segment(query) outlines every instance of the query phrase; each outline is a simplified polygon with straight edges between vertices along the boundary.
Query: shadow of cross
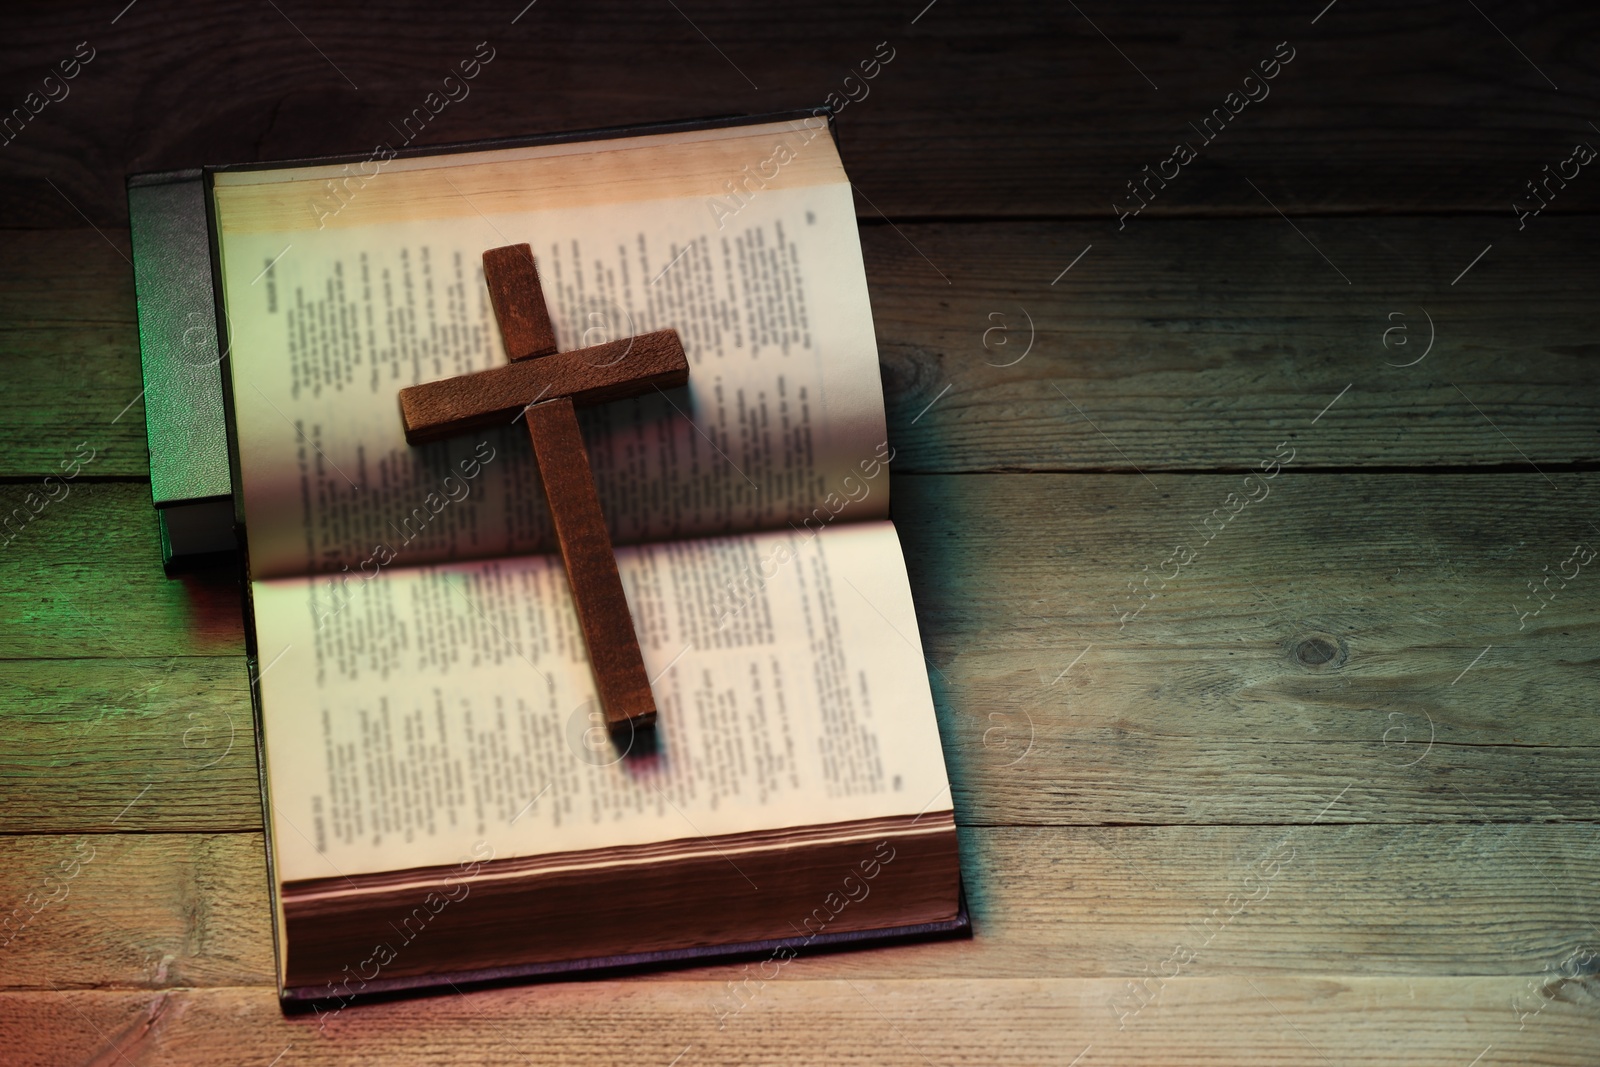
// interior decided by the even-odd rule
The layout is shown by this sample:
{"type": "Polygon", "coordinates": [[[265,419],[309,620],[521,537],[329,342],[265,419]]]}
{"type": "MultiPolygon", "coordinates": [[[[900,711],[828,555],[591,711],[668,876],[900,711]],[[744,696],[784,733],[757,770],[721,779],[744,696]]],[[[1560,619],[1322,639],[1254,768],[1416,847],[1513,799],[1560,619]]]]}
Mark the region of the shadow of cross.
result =
{"type": "Polygon", "coordinates": [[[490,249],[483,254],[485,280],[510,363],[502,367],[401,389],[399,401],[407,442],[413,445],[440,440],[478,428],[504,424],[523,411],[609,731],[615,736],[654,725],[657,713],[574,408],[687,384],[689,368],[679,336],[669,329],[559,354],[529,244],[490,249]]]}

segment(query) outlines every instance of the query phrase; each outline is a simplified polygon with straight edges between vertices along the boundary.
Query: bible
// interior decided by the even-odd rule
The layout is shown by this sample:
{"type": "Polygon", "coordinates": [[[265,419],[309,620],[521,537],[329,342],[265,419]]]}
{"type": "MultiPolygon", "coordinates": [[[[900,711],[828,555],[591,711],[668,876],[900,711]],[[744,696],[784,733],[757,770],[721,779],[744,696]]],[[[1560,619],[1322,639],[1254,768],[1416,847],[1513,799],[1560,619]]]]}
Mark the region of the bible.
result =
{"type": "Polygon", "coordinates": [[[205,175],[233,491],[247,582],[246,610],[281,1001],[326,1011],[375,993],[741,956],[786,959],[807,949],[966,931],[952,798],[905,564],[888,509],[891,460],[874,330],[851,192],[826,115],[806,113],[431,149],[377,149],[353,160],[213,167],[205,175]],[[533,252],[559,351],[612,351],[620,340],[675,330],[691,369],[687,383],[577,411],[659,722],[648,738],[609,737],[520,408],[447,439],[408,444],[398,405],[401,390],[508,364],[483,272],[483,250],[524,244],[533,252]]]}

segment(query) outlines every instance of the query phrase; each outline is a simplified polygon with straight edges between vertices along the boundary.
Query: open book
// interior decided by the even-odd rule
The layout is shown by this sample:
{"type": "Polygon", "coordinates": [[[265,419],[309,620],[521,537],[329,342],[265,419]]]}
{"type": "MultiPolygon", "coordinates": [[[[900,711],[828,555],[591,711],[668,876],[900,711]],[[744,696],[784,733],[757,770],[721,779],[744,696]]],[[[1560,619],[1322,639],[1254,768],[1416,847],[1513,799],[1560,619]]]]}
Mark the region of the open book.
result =
{"type": "Polygon", "coordinates": [[[211,205],[225,328],[235,491],[246,534],[258,719],[283,997],[327,1001],[407,986],[803,945],[964,925],[952,804],[905,566],[888,511],[890,460],[874,335],[850,187],[823,117],[393,158],[390,150],[352,164],[215,169],[211,205]],[[689,386],[583,411],[582,426],[661,719],[653,752],[624,755],[608,740],[525,428],[518,423],[419,448],[406,445],[396,399],[400,388],[505,363],[480,264],[484,248],[531,243],[562,351],[669,327],[679,332],[691,365],[689,386]]]}

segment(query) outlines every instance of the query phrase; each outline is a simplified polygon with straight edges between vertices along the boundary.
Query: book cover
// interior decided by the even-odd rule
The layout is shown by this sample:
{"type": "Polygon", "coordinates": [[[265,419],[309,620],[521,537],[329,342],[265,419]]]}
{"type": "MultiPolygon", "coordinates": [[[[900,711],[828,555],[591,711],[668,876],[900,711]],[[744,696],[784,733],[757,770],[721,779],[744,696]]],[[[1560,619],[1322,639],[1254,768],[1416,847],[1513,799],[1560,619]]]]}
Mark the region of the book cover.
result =
{"type": "Polygon", "coordinates": [[[199,170],[132,175],[127,184],[152,495],[158,522],[163,565],[170,573],[192,561],[236,549],[220,364],[203,175],[199,170]]]}

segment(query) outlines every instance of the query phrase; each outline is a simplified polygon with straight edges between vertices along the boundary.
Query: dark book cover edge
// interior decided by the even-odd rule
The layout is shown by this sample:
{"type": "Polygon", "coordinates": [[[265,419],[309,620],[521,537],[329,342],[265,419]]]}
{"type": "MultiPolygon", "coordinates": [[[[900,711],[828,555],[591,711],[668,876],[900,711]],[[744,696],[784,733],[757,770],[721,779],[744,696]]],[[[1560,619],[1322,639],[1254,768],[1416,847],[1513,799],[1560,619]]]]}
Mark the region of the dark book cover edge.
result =
{"type": "Polygon", "coordinates": [[[809,950],[842,951],[921,941],[967,938],[973,934],[964,888],[959,895],[957,912],[952,919],[875,929],[821,934],[555,962],[518,965],[391,979],[376,979],[366,982],[360,991],[343,997],[328,998],[327,990],[314,987],[288,987],[280,990],[280,1009],[287,1014],[310,1013],[326,1014],[351,1006],[448,992],[460,992],[542,980],[612,978],[643,972],[774,957],[785,950],[795,957],[809,950]]]}

